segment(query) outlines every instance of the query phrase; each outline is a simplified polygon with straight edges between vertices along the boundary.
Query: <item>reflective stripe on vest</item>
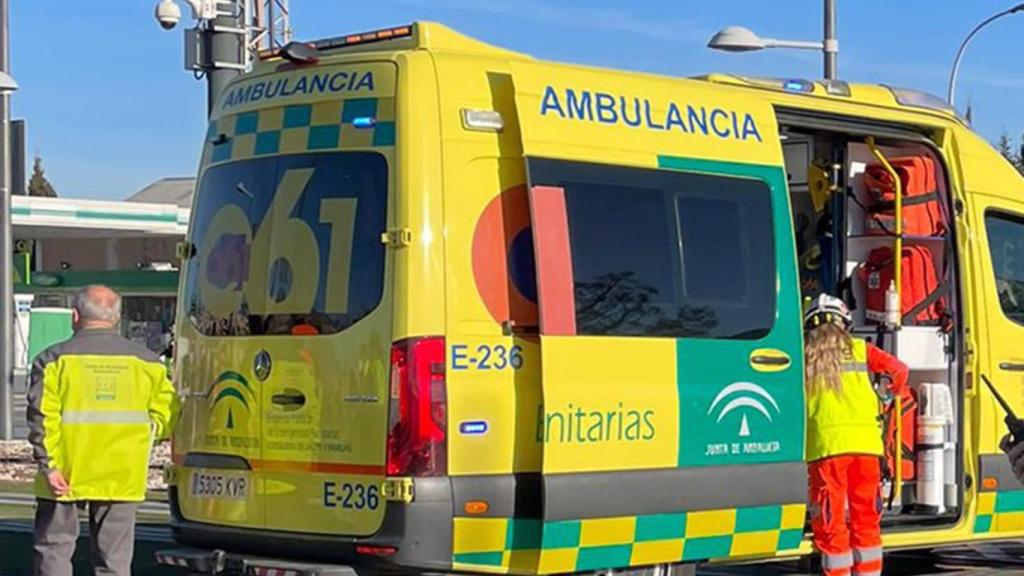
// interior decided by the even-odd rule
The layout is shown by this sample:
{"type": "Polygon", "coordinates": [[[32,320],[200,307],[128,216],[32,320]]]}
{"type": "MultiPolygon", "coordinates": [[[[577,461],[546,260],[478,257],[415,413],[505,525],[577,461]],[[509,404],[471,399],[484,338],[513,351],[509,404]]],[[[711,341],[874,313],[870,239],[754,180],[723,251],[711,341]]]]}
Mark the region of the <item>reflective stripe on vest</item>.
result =
{"type": "Polygon", "coordinates": [[[867,348],[864,339],[853,338],[851,356],[843,360],[841,377],[842,387],[840,391],[834,391],[822,382],[810,390],[807,399],[808,412],[807,459],[811,461],[842,454],[856,454],[883,455],[882,431],[878,421],[879,409],[879,400],[870,382],[867,366],[867,348]]]}
{"type": "Polygon", "coordinates": [[[134,410],[84,410],[82,411],[66,411],[62,413],[62,422],[68,424],[147,424],[151,421],[148,411],[134,410]]]}

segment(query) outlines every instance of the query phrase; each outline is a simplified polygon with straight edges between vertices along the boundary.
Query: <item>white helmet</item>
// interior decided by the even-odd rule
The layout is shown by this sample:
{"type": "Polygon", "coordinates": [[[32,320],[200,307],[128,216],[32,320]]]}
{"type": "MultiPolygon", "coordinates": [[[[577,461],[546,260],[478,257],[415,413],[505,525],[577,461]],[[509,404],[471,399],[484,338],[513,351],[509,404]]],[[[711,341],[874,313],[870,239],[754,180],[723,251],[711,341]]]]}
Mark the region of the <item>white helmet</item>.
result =
{"type": "Polygon", "coordinates": [[[827,323],[837,323],[848,329],[852,324],[852,316],[846,304],[840,299],[822,292],[810,305],[804,314],[804,327],[809,330],[827,323]]]}

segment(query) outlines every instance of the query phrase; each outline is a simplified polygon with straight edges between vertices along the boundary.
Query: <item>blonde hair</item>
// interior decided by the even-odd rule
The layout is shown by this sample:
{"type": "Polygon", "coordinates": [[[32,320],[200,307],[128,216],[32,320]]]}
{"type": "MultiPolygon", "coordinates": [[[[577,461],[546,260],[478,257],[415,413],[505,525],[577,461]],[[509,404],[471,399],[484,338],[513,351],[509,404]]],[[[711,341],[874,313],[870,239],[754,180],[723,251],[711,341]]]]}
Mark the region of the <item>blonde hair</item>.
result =
{"type": "Polygon", "coordinates": [[[805,384],[808,394],[818,393],[824,390],[830,390],[837,394],[842,394],[842,380],[841,376],[843,363],[852,356],[852,339],[847,330],[835,323],[826,323],[807,332],[805,347],[806,365],[805,384]]]}

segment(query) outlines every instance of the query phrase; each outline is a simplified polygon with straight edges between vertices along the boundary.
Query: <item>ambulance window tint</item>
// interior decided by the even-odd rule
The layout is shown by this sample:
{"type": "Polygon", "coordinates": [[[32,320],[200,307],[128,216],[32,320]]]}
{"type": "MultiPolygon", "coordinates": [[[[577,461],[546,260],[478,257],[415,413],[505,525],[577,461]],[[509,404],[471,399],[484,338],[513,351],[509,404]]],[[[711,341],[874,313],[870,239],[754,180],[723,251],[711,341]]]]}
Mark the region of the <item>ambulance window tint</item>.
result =
{"type": "Polygon", "coordinates": [[[531,185],[561,186],[565,193],[575,293],[576,327],[578,334],[741,339],[760,339],[771,331],[776,313],[776,280],[775,247],[770,188],[761,181],[709,175],[540,160],[530,160],[531,185]]]}
{"type": "Polygon", "coordinates": [[[1006,316],[1015,322],[1024,324],[1024,218],[991,213],[986,216],[987,235],[1000,305],[1006,316]]]}
{"type": "Polygon", "coordinates": [[[376,309],[383,295],[385,247],[379,239],[386,226],[387,164],[382,155],[364,152],[269,157],[214,166],[206,172],[197,194],[190,236],[195,251],[187,267],[185,305],[189,317],[202,333],[215,336],[274,335],[319,335],[341,332],[376,309]]]}

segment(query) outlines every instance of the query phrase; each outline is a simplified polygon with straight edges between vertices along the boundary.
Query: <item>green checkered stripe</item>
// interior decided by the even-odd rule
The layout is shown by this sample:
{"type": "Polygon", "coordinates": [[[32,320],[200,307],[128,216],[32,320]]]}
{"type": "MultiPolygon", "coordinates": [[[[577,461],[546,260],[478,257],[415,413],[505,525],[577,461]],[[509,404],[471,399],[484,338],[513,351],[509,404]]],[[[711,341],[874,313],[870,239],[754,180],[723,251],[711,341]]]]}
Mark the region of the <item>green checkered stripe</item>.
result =
{"type": "Polygon", "coordinates": [[[804,536],[805,505],[794,504],[723,510],[546,522],[534,519],[459,518],[455,519],[453,561],[455,568],[504,573],[554,573],[595,570],[661,563],[736,557],[763,557],[799,548],[804,536]]]}
{"type": "MultiPolygon", "coordinates": [[[[504,546],[495,550],[467,552],[457,552],[453,555],[453,559],[456,564],[462,564],[493,567],[501,567],[515,553],[537,553],[541,546],[544,523],[538,519],[507,518],[499,519],[498,523],[493,523],[489,526],[480,523],[474,518],[458,518],[456,522],[456,531],[473,531],[480,529],[501,530],[504,534],[503,540],[504,546]],[[464,529],[460,530],[460,523],[464,529]]],[[[475,546],[469,545],[467,549],[471,549],[475,546]]],[[[456,542],[456,550],[460,547],[456,542]]]]}
{"type": "Polygon", "coordinates": [[[205,164],[209,164],[279,154],[342,149],[363,149],[395,146],[395,98],[360,98],[291,105],[265,109],[226,116],[210,123],[203,158],[205,164]],[[374,119],[371,127],[358,127],[353,123],[357,119],[374,119]]]}
{"type": "Polygon", "coordinates": [[[1024,491],[1004,491],[1002,492],[983,492],[979,494],[977,514],[974,527],[975,534],[1018,532],[1024,531],[1024,491]]]}

